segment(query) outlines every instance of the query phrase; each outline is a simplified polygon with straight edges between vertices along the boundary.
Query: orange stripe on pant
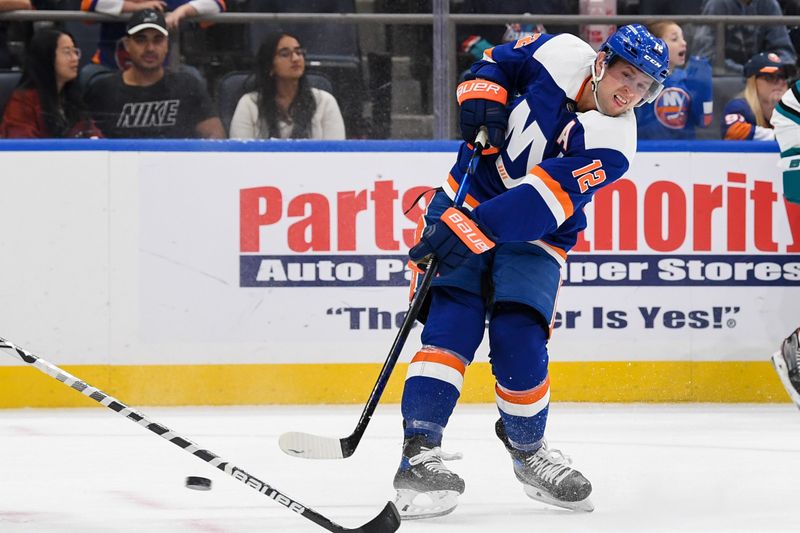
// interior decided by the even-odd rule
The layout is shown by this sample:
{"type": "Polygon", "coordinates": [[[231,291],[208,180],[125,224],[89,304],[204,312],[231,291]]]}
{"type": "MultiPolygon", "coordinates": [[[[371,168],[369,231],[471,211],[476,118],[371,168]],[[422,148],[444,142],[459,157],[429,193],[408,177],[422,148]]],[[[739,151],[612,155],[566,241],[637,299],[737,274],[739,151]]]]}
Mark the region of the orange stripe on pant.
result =
{"type": "Polygon", "coordinates": [[[466,364],[458,357],[454,354],[442,349],[431,346],[426,346],[415,355],[409,365],[406,380],[416,377],[428,377],[449,383],[455,387],[460,393],[463,383],[463,378],[466,368],[466,364]]]}

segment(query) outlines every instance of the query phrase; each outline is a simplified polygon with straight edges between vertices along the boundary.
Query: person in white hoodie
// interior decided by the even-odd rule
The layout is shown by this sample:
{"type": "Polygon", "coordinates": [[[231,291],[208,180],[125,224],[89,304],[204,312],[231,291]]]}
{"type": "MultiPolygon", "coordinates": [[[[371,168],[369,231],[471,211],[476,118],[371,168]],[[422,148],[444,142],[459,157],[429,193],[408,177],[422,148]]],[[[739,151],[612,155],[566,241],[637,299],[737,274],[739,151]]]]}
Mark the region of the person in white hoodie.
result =
{"type": "Polygon", "coordinates": [[[239,100],[230,125],[230,138],[249,139],[261,138],[300,139],[321,139],[334,140],[345,139],[344,122],[337,101],[330,93],[310,86],[305,73],[305,52],[297,37],[286,32],[278,31],[268,36],[258,50],[255,63],[256,90],[245,94],[239,100]]]}

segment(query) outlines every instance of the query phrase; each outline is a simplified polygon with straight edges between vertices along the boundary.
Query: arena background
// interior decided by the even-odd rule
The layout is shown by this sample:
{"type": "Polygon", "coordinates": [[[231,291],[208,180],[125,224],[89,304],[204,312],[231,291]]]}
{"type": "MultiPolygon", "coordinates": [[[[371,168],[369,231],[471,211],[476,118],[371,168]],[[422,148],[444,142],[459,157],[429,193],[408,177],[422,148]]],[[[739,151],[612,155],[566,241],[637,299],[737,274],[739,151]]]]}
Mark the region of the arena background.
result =
{"type": "MultiPolygon", "coordinates": [[[[92,384],[135,405],[180,405],[362,403],[369,394],[407,305],[408,292],[404,262],[419,207],[403,214],[421,192],[439,185],[447,175],[458,143],[447,141],[247,142],[159,141],[8,141],[0,145],[5,163],[0,227],[14,230],[0,232],[0,335],[69,370],[92,384]]],[[[788,206],[782,199],[775,143],[707,143],[642,143],[633,167],[619,183],[601,192],[587,211],[590,226],[569,261],[550,348],[552,400],[606,402],[784,402],[788,400],[767,359],[800,316],[800,206],[788,206]]],[[[0,360],[0,407],[94,405],[59,383],[6,357],[0,360]]],[[[468,371],[462,396],[466,402],[493,402],[493,382],[484,346],[468,371]]],[[[406,363],[417,347],[419,328],[414,329],[383,399],[399,402],[406,363]]]]}

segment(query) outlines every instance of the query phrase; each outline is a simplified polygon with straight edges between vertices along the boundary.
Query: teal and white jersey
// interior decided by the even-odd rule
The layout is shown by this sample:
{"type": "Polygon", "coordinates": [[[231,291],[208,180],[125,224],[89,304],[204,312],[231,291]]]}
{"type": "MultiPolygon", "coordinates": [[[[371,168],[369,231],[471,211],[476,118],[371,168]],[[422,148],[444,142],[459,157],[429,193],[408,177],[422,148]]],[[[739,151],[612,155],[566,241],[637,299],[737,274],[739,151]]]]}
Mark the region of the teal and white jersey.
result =
{"type": "Polygon", "coordinates": [[[781,158],[780,165],[783,169],[784,195],[788,201],[800,204],[800,81],[798,81],[785,93],[774,109],[771,120],[781,152],[781,158]]]}

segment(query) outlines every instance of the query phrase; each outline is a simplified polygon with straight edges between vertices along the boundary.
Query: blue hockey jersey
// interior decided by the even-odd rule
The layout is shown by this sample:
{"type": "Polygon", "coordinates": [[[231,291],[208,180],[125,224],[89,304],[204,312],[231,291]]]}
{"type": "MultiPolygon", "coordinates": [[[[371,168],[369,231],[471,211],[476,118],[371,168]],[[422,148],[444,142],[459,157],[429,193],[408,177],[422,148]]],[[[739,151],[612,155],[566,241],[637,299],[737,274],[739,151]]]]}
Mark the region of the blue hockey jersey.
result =
{"type": "Polygon", "coordinates": [[[711,124],[713,110],[712,71],[710,64],[704,58],[692,57],[686,69],[675,69],[664,83],[664,89],[654,102],[641,106],[635,110],[638,123],[638,139],[695,139],[695,127],[707,127],[711,124]]]}
{"type": "MultiPolygon", "coordinates": [[[[470,72],[477,78],[491,80],[503,86],[511,96],[509,120],[505,143],[499,153],[482,157],[470,185],[465,205],[479,221],[487,225],[499,242],[533,242],[562,264],[586,224],[583,208],[598,189],[615,181],[627,171],[636,149],[636,120],[633,112],[629,111],[617,117],[606,116],[597,111],[576,112],[576,104],[582,92],[591,90],[589,72],[597,53],[586,43],[571,34],[537,35],[488,49],[482,60],[474,64],[470,72]]],[[[455,177],[463,175],[472,149],[465,143],[460,148],[458,158],[443,188],[452,199],[458,187],[455,177]]]]}

